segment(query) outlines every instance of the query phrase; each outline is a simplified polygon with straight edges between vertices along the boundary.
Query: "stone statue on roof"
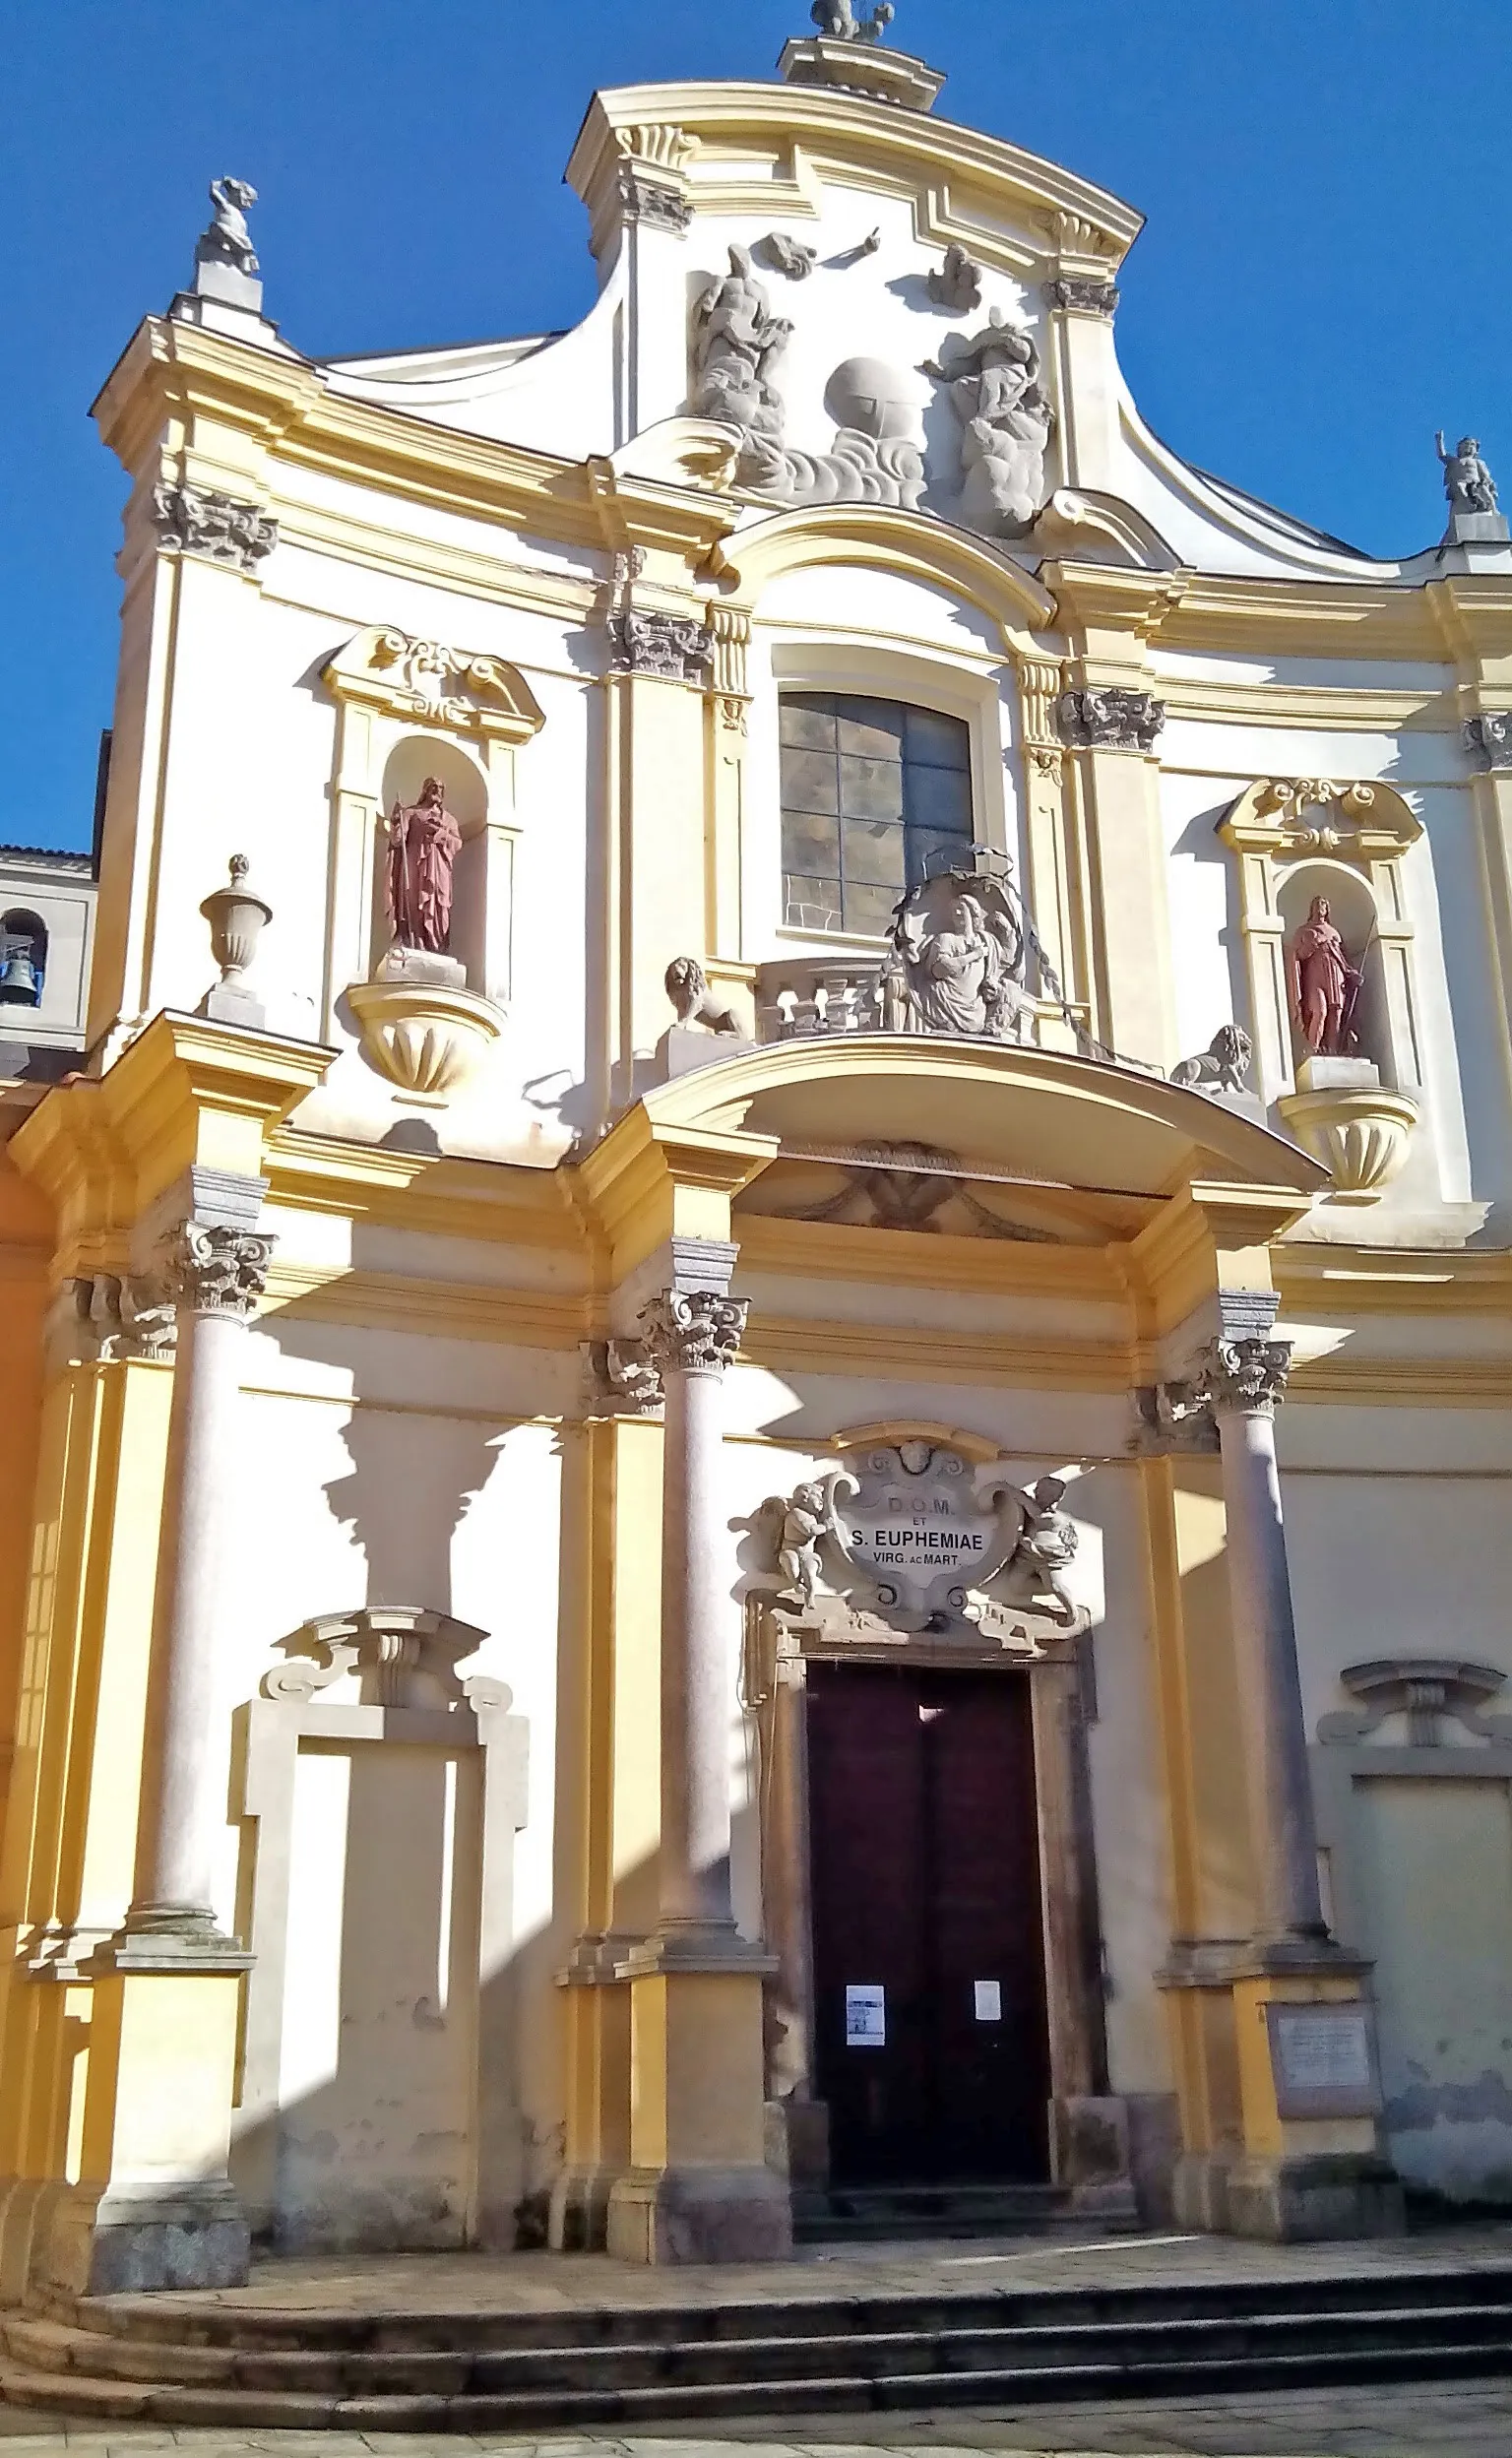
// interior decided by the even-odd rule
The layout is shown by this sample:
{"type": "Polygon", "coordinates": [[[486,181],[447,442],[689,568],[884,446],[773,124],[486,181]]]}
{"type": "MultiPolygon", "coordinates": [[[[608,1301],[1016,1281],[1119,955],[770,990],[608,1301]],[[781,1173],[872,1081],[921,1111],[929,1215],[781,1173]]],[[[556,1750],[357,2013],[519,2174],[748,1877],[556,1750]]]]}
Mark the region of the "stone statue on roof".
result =
{"type": "Polygon", "coordinates": [[[880,42],[896,12],[891,0],[877,0],[869,16],[857,17],[850,0],[815,0],[810,16],[822,34],[831,39],[856,41],[874,44],[880,42]]]}
{"type": "Polygon", "coordinates": [[[1445,492],[1453,512],[1494,513],[1498,508],[1497,490],[1486,463],[1481,459],[1478,439],[1473,436],[1462,436],[1452,453],[1446,452],[1444,434],[1440,429],[1435,439],[1437,453],[1444,471],[1445,492]]]}

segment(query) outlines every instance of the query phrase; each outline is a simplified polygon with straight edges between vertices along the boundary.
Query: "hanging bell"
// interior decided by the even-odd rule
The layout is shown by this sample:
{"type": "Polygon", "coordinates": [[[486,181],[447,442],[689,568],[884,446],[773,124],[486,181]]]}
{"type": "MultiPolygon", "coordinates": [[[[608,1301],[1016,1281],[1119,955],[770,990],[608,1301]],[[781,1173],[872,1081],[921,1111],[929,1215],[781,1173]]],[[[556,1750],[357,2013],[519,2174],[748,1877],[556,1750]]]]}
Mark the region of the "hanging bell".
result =
{"type": "Polygon", "coordinates": [[[0,1003],[35,1006],[40,1004],[41,988],[29,946],[11,947],[0,960],[0,1003]]]}

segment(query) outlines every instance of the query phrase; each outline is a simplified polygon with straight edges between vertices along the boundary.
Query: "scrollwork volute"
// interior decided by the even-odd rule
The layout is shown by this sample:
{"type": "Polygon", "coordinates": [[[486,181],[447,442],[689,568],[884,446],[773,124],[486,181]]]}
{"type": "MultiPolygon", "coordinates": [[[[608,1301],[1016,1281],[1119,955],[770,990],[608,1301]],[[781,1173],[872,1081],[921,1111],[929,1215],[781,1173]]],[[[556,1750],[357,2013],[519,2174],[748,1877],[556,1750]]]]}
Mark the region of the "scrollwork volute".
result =
{"type": "Polygon", "coordinates": [[[249,1322],[266,1291],[268,1268],[276,1241],[271,1235],[248,1232],[231,1227],[188,1221],[180,1227],[170,1251],[166,1276],[168,1289],[178,1305],[191,1311],[249,1322]]]}
{"type": "Polygon", "coordinates": [[[1216,1414],[1273,1414],[1276,1404],[1285,1397],[1292,1351],[1290,1342],[1254,1338],[1219,1339],[1208,1344],[1199,1360],[1198,1391],[1216,1414]]]}
{"type": "Polygon", "coordinates": [[[708,1291],[684,1292],[666,1289],[644,1306],[638,1318],[650,1362],[662,1377],[672,1372],[721,1374],[736,1355],[747,1319],[750,1302],[708,1291]]]}

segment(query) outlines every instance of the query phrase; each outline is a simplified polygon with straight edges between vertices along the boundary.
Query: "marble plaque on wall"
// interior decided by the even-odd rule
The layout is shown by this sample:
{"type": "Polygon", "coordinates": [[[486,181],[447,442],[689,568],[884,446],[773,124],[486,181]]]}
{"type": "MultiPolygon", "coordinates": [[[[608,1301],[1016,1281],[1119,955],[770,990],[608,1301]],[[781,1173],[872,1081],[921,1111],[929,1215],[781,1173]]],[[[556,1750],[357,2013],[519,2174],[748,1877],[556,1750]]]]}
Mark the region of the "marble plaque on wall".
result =
{"type": "Polygon", "coordinates": [[[1265,2007],[1278,2113],[1284,2118],[1376,2116],[1382,2106],[1371,2007],[1362,2003],[1288,2002],[1271,2000],[1265,2007]]]}

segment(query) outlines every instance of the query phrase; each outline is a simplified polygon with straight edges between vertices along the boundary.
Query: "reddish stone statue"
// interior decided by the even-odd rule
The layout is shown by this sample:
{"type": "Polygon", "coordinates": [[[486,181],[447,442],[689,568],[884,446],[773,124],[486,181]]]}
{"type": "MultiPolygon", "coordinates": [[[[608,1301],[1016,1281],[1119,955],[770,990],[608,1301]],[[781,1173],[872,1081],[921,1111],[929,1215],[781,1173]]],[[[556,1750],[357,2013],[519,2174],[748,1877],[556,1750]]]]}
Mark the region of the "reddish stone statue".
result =
{"type": "Polygon", "coordinates": [[[439,954],[448,952],[453,892],[453,867],[462,843],[461,827],[446,807],[441,782],[431,776],[424,780],[418,801],[408,807],[397,799],[390,819],[387,864],[387,906],[395,946],[439,954]]]}
{"type": "Polygon", "coordinates": [[[1354,1017],[1362,982],[1362,972],[1349,962],[1341,933],[1331,919],[1328,900],[1314,897],[1306,919],[1293,936],[1288,956],[1289,993],[1294,1022],[1314,1055],[1347,1055],[1357,1046],[1354,1017]]]}

